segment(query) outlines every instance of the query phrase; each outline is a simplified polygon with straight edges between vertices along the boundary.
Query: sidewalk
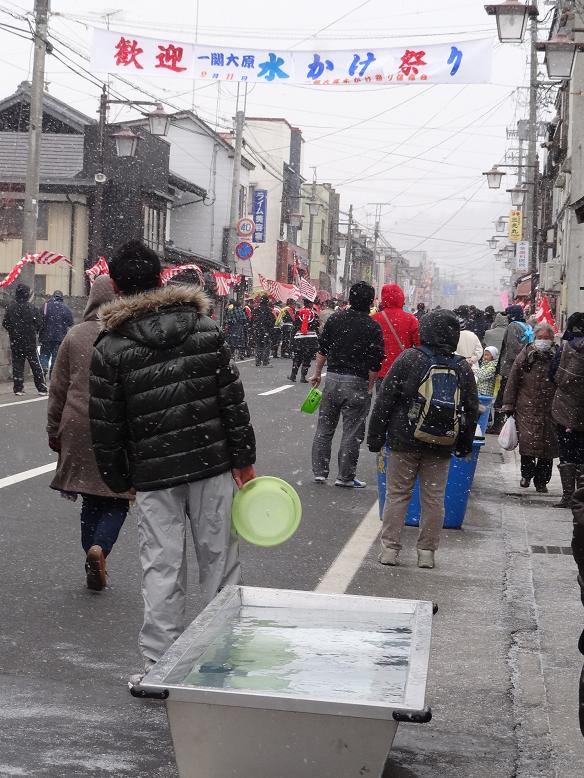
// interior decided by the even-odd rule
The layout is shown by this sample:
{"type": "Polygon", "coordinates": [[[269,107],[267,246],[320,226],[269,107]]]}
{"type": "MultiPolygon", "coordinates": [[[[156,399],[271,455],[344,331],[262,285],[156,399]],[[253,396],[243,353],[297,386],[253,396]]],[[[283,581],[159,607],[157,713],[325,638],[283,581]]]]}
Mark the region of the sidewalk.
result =
{"type": "Polygon", "coordinates": [[[433,642],[427,698],[435,718],[429,725],[400,725],[385,778],[421,778],[427,776],[478,778],[580,778],[584,773],[584,741],[578,727],[577,689],[582,661],[576,646],[584,621],[573,559],[568,553],[572,529],[571,511],[551,508],[561,493],[556,473],[548,496],[519,488],[518,455],[503,456],[495,440],[489,439],[481,456],[470,508],[463,529],[445,531],[434,571],[419,570],[415,564],[415,529],[406,527],[400,567],[383,569],[377,562],[377,547],[375,543],[347,593],[429,599],[440,605],[433,626],[433,642]]]}

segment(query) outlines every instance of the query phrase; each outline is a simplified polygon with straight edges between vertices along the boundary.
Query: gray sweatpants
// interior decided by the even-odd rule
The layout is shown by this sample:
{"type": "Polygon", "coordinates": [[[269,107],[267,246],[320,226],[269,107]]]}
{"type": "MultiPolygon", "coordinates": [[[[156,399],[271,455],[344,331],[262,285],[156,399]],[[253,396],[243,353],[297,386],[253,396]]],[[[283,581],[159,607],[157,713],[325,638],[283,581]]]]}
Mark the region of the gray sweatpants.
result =
{"type": "Polygon", "coordinates": [[[312,449],[312,467],[314,475],[328,477],[330,464],[332,442],[341,414],[343,423],[342,437],[338,455],[338,478],[349,482],[355,478],[360,448],[365,436],[365,425],[371,402],[371,396],[368,391],[368,382],[360,377],[327,372],[319,413],[318,422],[312,449]]]}
{"type": "Polygon", "coordinates": [[[142,568],[142,592],[144,603],[144,621],[139,640],[140,649],[146,666],[158,661],[170,645],[181,635],[185,628],[185,603],[187,582],[186,529],[187,521],[190,525],[199,567],[199,580],[206,605],[223,586],[240,583],[241,576],[237,536],[231,531],[231,509],[235,488],[232,476],[229,472],[218,476],[157,491],[137,492],[136,499],[138,518],[139,549],[142,568]]]}

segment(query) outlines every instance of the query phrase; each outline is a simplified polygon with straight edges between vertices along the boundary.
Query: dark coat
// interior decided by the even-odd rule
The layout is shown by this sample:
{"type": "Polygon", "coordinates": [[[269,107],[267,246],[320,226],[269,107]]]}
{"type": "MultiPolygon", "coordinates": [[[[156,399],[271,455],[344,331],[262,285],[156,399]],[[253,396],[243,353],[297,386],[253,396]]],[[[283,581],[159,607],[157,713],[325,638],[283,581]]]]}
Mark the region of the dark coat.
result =
{"type": "Polygon", "coordinates": [[[555,387],[549,376],[549,369],[555,347],[547,352],[538,351],[532,344],[522,350],[514,362],[504,393],[502,411],[514,412],[519,440],[519,451],[521,455],[552,459],[558,457],[558,451],[555,427],[552,417],[552,407],[555,391],[555,387]]]}
{"type": "Polygon", "coordinates": [[[61,343],[65,337],[69,328],[73,326],[74,322],[73,315],[69,307],[60,299],[53,297],[45,303],[42,310],[43,322],[39,338],[41,345],[45,345],[61,343]]]}
{"type": "Polygon", "coordinates": [[[584,337],[572,339],[564,344],[562,351],[559,366],[555,374],[555,383],[557,387],[554,398],[552,409],[552,415],[555,422],[564,427],[579,432],[584,432],[584,337]]]}
{"type": "Polygon", "coordinates": [[[42,324],[42,316],[36,307],[29,302],[30,290],[25,284],[18,284],[15,291],[15,299],[8,304],[2,324],[8,333],[11,347],[14,350],[28,351],[35,350],[37,346],[37,336],[42,324]]]}
{"type": "Polygon", "coordinates": [[[450,456],[453,448],[462,455],[470,454],[479,413],[478,394],[473,371],[465,359],[454,356],[460,332],[460,328],[455,315],[448,311],[436,311],[423,317],[420,323],[420,337],[422,344],[439,356],[450,356],[456,360],[459,373],[463,416],[458,440],[454,442],[452,448],[428,444],[414,439],[415,423],[408,416],[413,401],[417,398],[419,387],[432,363],[432,358],[417,348],[409,349],[398,357],[383,382],[381,391],[377,396],[368,429],[367,444],[371,451],[378,452],[387,441],[392,450],[401,451],[431,450],[444,456],[450,456]]]}
{"type": "Polygon", "coordinates": [[[62,491],[108,497],[130,497],[129,494],[116,494],[107,487],[100,475],[93,451],[89,415],[89,375],[94,343],[100,332],[101,326],[98,320],[98,308],[116,298],[109,276],[99,276],[92,287],[84,314],[83,322],[71,328],[60,346],[53,370],[49,390],[47,432],[49,437],[58,439],[60,447],[57,469],[50,488],[62,491]]]}
{"type": "Polygon", "coordinates": [[[271,334],[275,326],[275,318],[271,308],[268,304],[261,302],[258,306],[253,309],[252,314],[252,326],[254,334],[256,338],[271,334]]]}
{"type": "Polygon", "coordinates": [[[121,298],[101,309],[100,318],[105,329],[95,345],[90,374],[90,417],[94,450],[101,475],[113,492],[122,492],[132,486],[139,491],[157,490],[212,477],[236,468],[252,465],[255,461],[255,439],[238,371],[216,323],[207,316],[210,301],[199,288],[186,286],[169,286],[140,294],[121,298]]]}

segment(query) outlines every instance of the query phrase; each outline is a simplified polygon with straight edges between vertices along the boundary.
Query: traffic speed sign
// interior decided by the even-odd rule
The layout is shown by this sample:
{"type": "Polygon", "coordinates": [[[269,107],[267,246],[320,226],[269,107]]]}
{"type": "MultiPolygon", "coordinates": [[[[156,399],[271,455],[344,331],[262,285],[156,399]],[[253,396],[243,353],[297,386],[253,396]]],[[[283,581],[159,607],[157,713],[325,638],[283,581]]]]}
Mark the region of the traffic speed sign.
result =
{"type": "Polygon", "coordinates": [[[253,219],[250,217],[243,217],[238,220],[236,227],[237,233],[239,237],[248,237],[252,236],[255,231],[256,226],[253,219]]]}
{"type": "Polygon", "coordinates": [[[236,245],[235,249],[235,253],[238,259],[243,260],[250,260],[254,252],[254,247],[250,242],[246,241],[241,241],[236,245]]]}

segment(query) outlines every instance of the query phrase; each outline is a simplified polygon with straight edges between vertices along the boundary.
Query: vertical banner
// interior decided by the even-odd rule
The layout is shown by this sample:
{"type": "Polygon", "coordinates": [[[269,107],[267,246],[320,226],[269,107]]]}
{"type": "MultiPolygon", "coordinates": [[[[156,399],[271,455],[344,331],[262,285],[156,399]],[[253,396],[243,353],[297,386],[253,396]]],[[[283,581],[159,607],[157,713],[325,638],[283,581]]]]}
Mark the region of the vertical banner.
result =
{"type": "Polygon", "coordinates": [[[519,272],[525,272],[529,270],[529,248],[530,246],[529,241],[518,241],[516,249],[516,270],[519,272]]]}
{"type": "Polygon", "coordinates": [[[254,191],[253,204],[253,219],[256,225],[253,240],[254,243],[264,243],[266,239],[266,220],[267,198],[267,190],[263,189],[257,189],[254,191]]]}
{"type": "Polygon", "coordinates": [[[511,242],[516,243],[522,241],[523,233],[523,214],[521,210],[512,210],[510,213],[509,218],[508,237],[511,242]]]}

